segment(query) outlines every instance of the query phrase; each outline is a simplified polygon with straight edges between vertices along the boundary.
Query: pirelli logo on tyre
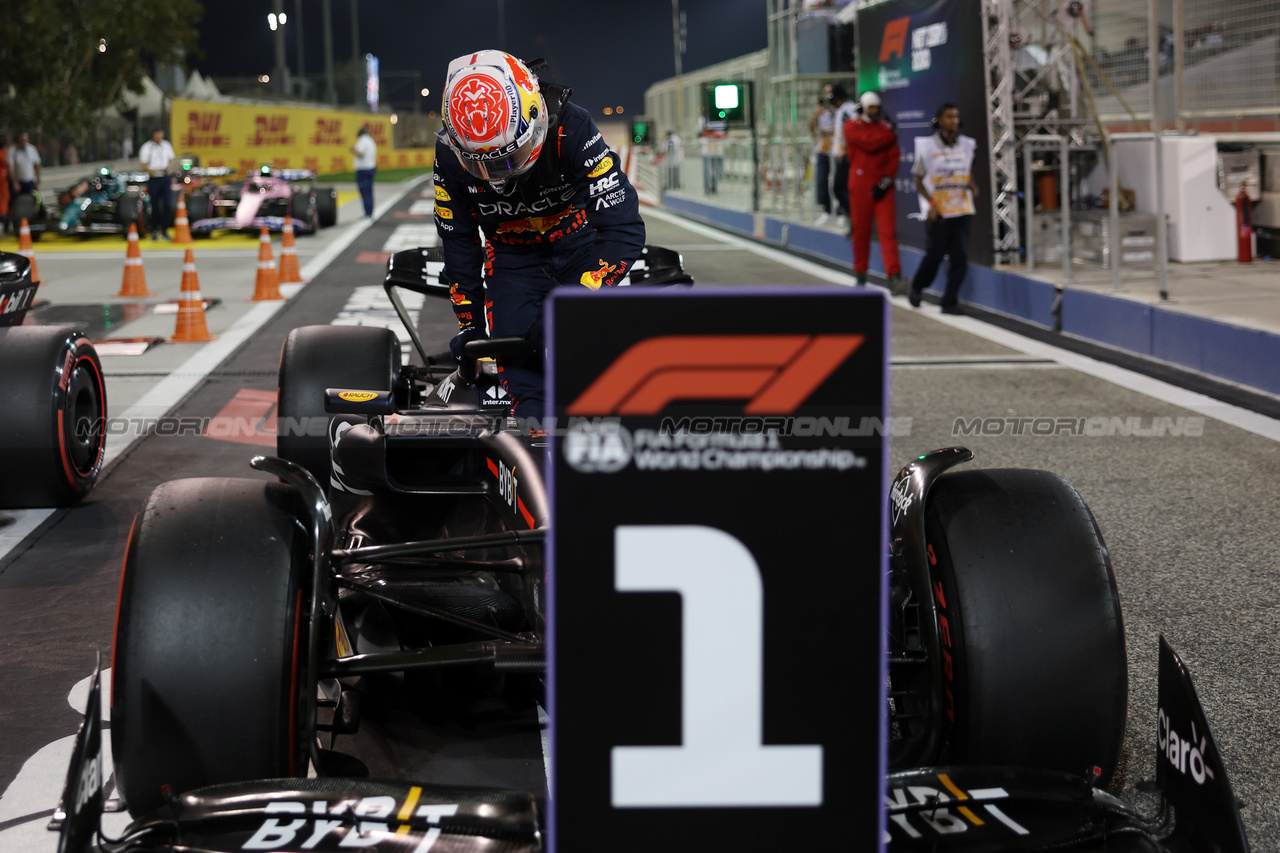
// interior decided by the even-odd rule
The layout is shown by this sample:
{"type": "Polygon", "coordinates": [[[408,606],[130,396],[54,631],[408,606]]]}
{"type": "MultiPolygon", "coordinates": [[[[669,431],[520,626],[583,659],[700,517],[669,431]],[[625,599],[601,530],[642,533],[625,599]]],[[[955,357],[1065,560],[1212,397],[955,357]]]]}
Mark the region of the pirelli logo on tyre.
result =
{"type": "Polygon", "coordinates": [[[745,400],[744,415],[785,415],[794,412],[865,340],[859,334],[793,335],[740,335],[662,336],[640,341],[627,350],[567,407],[568,416],[655,415],[669,404],[682,400],[745,400]]]}

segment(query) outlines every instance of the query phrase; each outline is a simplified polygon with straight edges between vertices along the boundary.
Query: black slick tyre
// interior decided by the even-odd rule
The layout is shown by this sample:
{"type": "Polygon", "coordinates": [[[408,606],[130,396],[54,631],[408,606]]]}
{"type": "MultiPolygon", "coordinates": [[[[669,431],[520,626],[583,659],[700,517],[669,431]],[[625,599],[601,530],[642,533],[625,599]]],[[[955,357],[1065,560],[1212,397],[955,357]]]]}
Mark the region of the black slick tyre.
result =
{"type": "Polygon", "coordinates": [[[23,219],[27,220],[30,227],[32,239],[38,241],[43,232],[35,227],[40,216],[40,205],[33,193],[19,193],[13,197],[10,206],[10,216],[16,231],[23,219]]]}
{"type": "Polygon", "coordinates": [[[309,190],[304,191],[295,191],[291,196],[290,213],[295,229],[303,233],[316,233],[319,225],[317,205],[315,195],[309,190]]]}
{"type": "Polygon", "coordinates": [[[316,187],[315,194],[317,210],[320,227],[325,228],[335,225],[337,221],[337,191],[332,187],[316,187]]]}
{"type": "Polygon", "coordinates": [[[305,774],[305,732],[298,731],[299,673],[306,656],[308,601],[302,590],[307,537],[296,520],[296,493],[287,486],[258,480],[209,478],[171,481],[153,490],[133,524],[121,579],[113,662],[111,733],[117,781],[131,813],[138,816],[163,804],[162,785],[176,794],[210,784],[305,774]]]}
{"type": "MultiPolygon", "coordinates": [[[[207,193],[197,191],[189,194],[186,200],[188,221],[190,226],[201,220],[211,218],[211,198],[207,193]]],[[[201,238],[211,236],[209,231],[197,231],[193,229],[192,233],[193,237],[201,238]]]]}
{"type": "Polygon", "coordinates": [[[324,409],[324,393],[327,388],[392,391],[402,362],[400,346],[394,333],[384,328],[352,326],[307,326],[294,329],[287,338],[282,350],[279,378],[277,455],[306,467],[325,488],[329,485],[331,464],[328,431],[329,416],[324,409]]]}
{"type": "Polygon", "coordinates": [[[1107,549],[1088,506],[1065,480],[1049,472],[1015,469],[947,472],[930,489],[926,506],[926,534],[934,563],[934,600],[939,612],[944,661],[949,658],[946,692],[952,700],[945,763],[1028,766],[1082,774],[1096,766],[1106,783],[1116,769],[1124,736],[1128,686],[1126,654],[1120,605],[1107,549]]]}
{"type": "Polygon", "coordinates": [[[6,414],[0,421],[0,507],[21,508],[73,505],[90,492],[99,477],[105,456],[106,393],[100,361],[90,341],[76,330],[64,327],[18,326],[0,329],[0,369],[3,373],[6,414]]]}

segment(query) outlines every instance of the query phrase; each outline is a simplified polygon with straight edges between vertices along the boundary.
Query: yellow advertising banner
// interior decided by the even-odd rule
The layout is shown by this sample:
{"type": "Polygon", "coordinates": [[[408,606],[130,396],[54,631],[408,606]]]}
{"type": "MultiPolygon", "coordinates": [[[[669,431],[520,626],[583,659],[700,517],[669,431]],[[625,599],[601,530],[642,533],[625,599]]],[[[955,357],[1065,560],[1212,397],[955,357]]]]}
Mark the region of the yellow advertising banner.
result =
{"type": "Polygon", "coordinates": [[[268,164],[275,168],[303,168],[325,173],[353,171],[353,156],[350,150],[362,125],[366,125],[378,146],[378,168],[395,168],[433,165],[434,148],[394,149],[392,145],[392,127],[389,115],[332,110],[321,110],[263,104],[255,105],[176,99],[172,103],[170,139],[178,157],[198,156],[202,166],[226,166],[246,174],[268,164]]]}

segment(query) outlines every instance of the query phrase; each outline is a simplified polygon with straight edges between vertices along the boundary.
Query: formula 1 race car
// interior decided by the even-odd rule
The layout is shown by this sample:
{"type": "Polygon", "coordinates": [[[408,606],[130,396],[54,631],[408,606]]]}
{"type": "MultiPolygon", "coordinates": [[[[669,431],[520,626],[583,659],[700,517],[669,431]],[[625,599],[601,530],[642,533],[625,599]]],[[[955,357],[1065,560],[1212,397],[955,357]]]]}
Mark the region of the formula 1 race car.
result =
{"type": "Polygon", "coordinates": [[[19,255],[0,252],[0,373],[4,378],[6,411],[0,426],[0,509],[65,506],[78,502],[94,487],[105,458],[106,395],[101,365],[91,342],[75,328],[21,325],[37,289],[30,279],[31,262],[19,255]]]}
{"type": "Polygon", "coordinates": [[[216,230],[256,230],[265,227],[274,232],[283,230],[286,217],[291,217],[294,228],[301,233],[316,233],[320,228],[334,225],[337,220],[337,193],[332,187],[319,187],[315,185],[316,172],[300,169],[276,171],[266,166],[239,185],[212,182],[205,183],[187,197],[187,213],[193,235],[207,235],[216,230]]]}
{"type": "MultiPolygon", "coordinates": [[[[382,328],[319,326],[294,329],[283,346],[279,381],[277,458],[255,457],[252,466],[280,481],[217,478],[173,481],[155,489],[134,523],[120,584],[110,728],[118,789],[135,821],[115,851],[272,849],[325,850],[363,846],[410,851],[447,836],[449,850],[542,850],[541,803],[529,795],[358,780],[360,764],[333,751],[334,738],[358,728],[361,708],[386,677],[440,679],[447,670],[536,678],[545,670],[544,544],[550,523],[541,449],[485,390],[495,385],[471,360],[528,351],[521,337],[467,343],[462,368],[426,353],[395,288],[444,297],[437,250],[413,250],[392,256],[385,286],[425,366],[402,366],[397,336],[382,328]]],[[[972,454],[950,447],[918,457],[895,477],[890,496],[891,542],[889,845],[894,849],[977,849],[1174,850],[1203,838],[1233,851],[1246,849],[1230,786],[1186,672],[1170,649],[1161,653],[1161,787],[1178,814],[1143,818],[1100,789],[1118,763],[1127,697],[1127,669],[1120,612],[1108,553],[1087,506],[1064,480],[1041,470],[947,471],[972,454]]],[[[95,774],[97,712],[92,707],[60,811],[65,851],[90,850],[101,809],[101,780],[95,774]]],[[[649,246],[629,284],[690,283],[677,254],[649,246]]]]}
{"type": "Polygon", "coordinates": [[[150,200],[147,191],[148,175],[144,172],[131,173],[114,172],[104,167],[57,194],[59,208],[55,218],[58,234],[127,234],[131,225],[136,225],[139,233],[145,233],[150,215],[150,200]]]}

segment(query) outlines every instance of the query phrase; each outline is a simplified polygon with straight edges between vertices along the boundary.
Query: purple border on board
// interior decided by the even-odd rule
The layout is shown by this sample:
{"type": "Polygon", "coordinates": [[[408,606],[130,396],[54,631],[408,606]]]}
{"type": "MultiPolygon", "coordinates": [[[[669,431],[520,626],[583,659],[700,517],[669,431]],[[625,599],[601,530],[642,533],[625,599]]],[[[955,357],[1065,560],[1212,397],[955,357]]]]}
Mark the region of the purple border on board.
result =
{"type": "MultiPolygon", "coordinates": [[[[889,418],[890,377],[888,351],[891,329],[889,303],[882,292],[872,289],[855,289],[831,285],[788,285],[754,286],[748,291],[724,289],[696,291],[680,286],[663,287],[629,286],[601,292],[588,292],[555,288],[547,295],[551,305],[561,299],[625,298],[634,297],[685,298],[689,296],[708,297],[832,295],[838,293],[847,298],[878,298],[882,304],[884,350],[882,386],[882,405],[886,424],[889,418]]],[[[548,800],[554,796],[556,740],[556,642],[555,619],[556,597],[555,547],[557,526],[553,515],[546,543],[547,599],[546,603],[548,751],[548,800]]],[[[888,521],[887,498],[882,495],[878,573],[880,606],[879,654],[879,776],[883,783],[888,773],[887,662],[887,623],[888,521]]],[[[555,311],[549,308],[545,314],[547,349],[545,381],[546,412],[555,414],[555,311]]],[[[549,456],[545,478],[549,510],[554,513],[558,444],[554,429],[548,445],[549,456]]],[[[890,470],[888,437],[883,429],[880,436],[882,463],[882,491],[888,489],[890,470]]],[[[547,852],[555,853],[557,837],[557,809],[548,803],[547,852]]],[[[884,809],[878,809],[879,850],[883,851],[887,825],[884,809]]]]}

